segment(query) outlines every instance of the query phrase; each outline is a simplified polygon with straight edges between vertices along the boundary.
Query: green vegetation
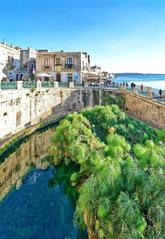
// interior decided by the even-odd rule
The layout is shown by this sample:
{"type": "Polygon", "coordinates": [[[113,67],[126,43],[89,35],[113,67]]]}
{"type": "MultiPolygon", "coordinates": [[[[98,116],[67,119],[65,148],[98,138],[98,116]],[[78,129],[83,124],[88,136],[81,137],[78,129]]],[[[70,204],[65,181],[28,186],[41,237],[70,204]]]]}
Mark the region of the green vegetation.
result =
{"type": "Polygon", "coordinates": [[[110,105],[115,104],[119,106],[121,108],[125,107],[124,106],[124,98],[121,94],[107,91],[103,90],[94,89],[93,92],[93,97],[94,105],[98,105],[100,104],[99,99],[100,98],[99,94],[101,94],[101,104],[105,106],[106,105],[110,105]]]}
{"type": "Polygon", "coordinates": [[[102,105],[110,105],[114,104],[118,105],[121,109],[124,107],[124,101],[125,101],[123,96],[121,94],[115,93],[111,93],[110,95],[110,92],[106,91],[102,91],[102,105]]]}
{"type": "Polygon", "coordinates": [[[57,176],[57,181],[61,180],[65,181],[65,185],[71,184],[72,188],[71,194],[76,203],[75,222],[80,228],[87,228],[89,239],[163,239],[165,234],[165,158],[165,130],[157,131],[149,127],[145,124],[129,117],[116,106],[97,107],[83,110],[80,114],[76,113],[71,114],[61,121],[52,139],[52,144],[50,151],[54,164],[62,167],[57,176]],[[73,188],[78,192],[76,194],[73,188]],[[73,170],[66,170],[69,168],[73,170]]]}
{"type": "Polygon", "coordinates": [[[70,164],[66,166],[65,164],[64,164],[57,166],[55,169],[53,177],[49,180],[48,185],[50,188],[55,186],[56,185],[62,185],[64,189],[64,192],[72,199],[73,203],[75,203],[77,199],[79,194],[78,193],[76,189],[75,185],[71,185],[70,183],[70,179],[74,174],[74,173],[79,171],[79,166],[73,163],[70,164]]]}
{"type": "Polygon", "coordinates": [[[156,132],[154,129],[148,126],[144,123],[127,116],[124,112],[119,109],[117,105],[112,105],[111,107],[109,106],[97,106],[91,110],[90,109],[86,109],[82,111],[82,114],[88,119],[92,126],[94,132],[96,132],[97,136],[101,137],[101,139],[105,141],[106,136],[107,134],[107,130],[111,128],[111,127],[115,128],[115,132],[118,134],[122,135],[131,145],[137,143],[144,143],[147,139],[151,139],[155,141],[157,137],[156,132]]]}

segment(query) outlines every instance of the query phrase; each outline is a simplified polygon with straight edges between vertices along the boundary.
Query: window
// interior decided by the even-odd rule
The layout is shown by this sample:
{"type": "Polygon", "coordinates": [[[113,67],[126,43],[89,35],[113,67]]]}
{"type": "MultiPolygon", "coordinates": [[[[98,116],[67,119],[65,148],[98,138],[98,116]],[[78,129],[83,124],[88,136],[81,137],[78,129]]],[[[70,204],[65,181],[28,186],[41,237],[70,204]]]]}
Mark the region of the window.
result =
{"type": "Polygon", "coordinates": [[[50,58],[44,58],[44,67],[46,68],[50,68],[50,58]]]}
{"type": "Polygon", "coordinates": [[[82,63],[82,70],[85,70],[85,64],[83,60],[82,63]]]}
{"type": "Polygon", "coordinates": [[[16,81],[18,81],[18,79],[19,75],[17,73],[16,75],[16,81]]]}
{"type": "Polygon", "coordinates": [[[56,65],[61,65],[61,58],[56,58],[56,65]]]}
{"type": "Polygon", "coordinates": [[[11,62],[10,57],[9,55],[8,57],[8,63],[10,63],[11,62]]]}
{"type": "Polygon", "coordinates": [[[14,62],[14,58],[12,56],[8,56],[8,63],[13,63],[14,62]]]}
{"type": "Polygon", "coordinates": [[[67,63],[68,65],[72,65],[73,64],[73,60],[70,56],[68,59],[67,57],[67,63]]]}
{"type": "Polygon", "coordinates": [[[56,75],[56,80],[57,82],[61,82],[61,75],[62,74],[58,73],[56,75]]]}
{"type": "Polygon", "coordinates": [[[72,82],[73,81],[73,77],[72,74],[69,73],[68,76],[68,82],[72,82]]]}
{"type": "Polygon", "coordinates": [[[90,65],[90,55],[88,55],[88,62],[90,65]]]}

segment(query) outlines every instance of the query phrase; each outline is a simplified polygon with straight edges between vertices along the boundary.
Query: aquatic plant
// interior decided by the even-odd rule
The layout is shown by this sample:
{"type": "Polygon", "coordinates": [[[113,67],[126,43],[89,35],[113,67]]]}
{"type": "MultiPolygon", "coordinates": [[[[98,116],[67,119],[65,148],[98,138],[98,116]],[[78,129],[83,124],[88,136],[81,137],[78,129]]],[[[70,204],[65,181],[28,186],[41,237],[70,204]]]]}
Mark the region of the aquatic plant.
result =
{"type": "Polygon", "coordinates": [[[67,165],[76,164],[78,170],[73,170],[69,180],[72,186],[76,189],[79,194],[76,202],[75,223],[82,228],[87,228],[89,239],[108,239],[148,239],[163,238],[165,234],[165,192],[164,188],[165,182],[165,160],[164,131],[158,131],[137,120],[130,118],[116,106],[97,107],[83,110],[80,114],[75,113],[68,116],[59,124],[53,137],[50,152],[56,165],[67,165]]]}

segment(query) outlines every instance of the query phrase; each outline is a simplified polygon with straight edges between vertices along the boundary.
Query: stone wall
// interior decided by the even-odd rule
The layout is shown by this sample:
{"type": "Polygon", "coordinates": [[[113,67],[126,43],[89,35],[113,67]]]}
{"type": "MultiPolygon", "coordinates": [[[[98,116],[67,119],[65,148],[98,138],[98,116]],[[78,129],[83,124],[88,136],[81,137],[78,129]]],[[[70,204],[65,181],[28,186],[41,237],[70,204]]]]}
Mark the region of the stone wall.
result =
{"type": "Polygon", "coordinates": [[[42,89],[29,90],[31,89],[11,90],[0,91],[0,141],[5,138],[7,138],[19,132],[29,126],[32,126],[40,122],[43,122],[43,118],[49,120],[56,116],[62,116],[67,114],[73,111],[78,111],[85,106],[92,106],[92,97],[91,90],[78,90],[70,88],[52,88],[48,89],[40,88],[42,89]]]}
{"type": "Polygon", "coordinates": [[[165,104],[164,104],[152,99],[148,99],[145,97],[140,96],[136,94],[125,92],[123,92],[124,97],[125,99],[125,103],[124,108],[128,113],[137,118],[148,123],[153,126],[157,128],[165,128],[165,104]]]}
{"type": "Polygon", "coordinates": [[[19,132],[29,126],[32,126],[36,124],[45,120],[49,121],[55,117],[62,116],[74,111],[80,111],[84,107],[92,107],[95,105],[108,105],[116,103],[122,108],[124,107],[127,112],[137,118],[147,122],[152,125],[159,128],[165,128],[165,105],[149,99],[139,96],[135,94],[113,90],[101,90],[66,88],[40,88],[42,89],[29,90],[31,89],[9,90],[5,90],[0,92],[0,141],[6,138],[19,132]]]}

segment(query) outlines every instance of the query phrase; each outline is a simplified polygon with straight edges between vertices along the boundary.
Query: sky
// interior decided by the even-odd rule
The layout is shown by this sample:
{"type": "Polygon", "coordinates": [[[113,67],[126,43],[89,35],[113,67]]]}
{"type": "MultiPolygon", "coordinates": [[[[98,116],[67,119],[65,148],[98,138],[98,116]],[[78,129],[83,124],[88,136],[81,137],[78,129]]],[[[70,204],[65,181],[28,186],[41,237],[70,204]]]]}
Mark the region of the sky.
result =
{"type": "Polygon", "coordinates": [[[29,46],[36,49],[48,49],[51,51],[55,50],[74,51],[87,51],[91,56],[91,64],[98,65],[110,72],[130,72],[153,73],[165,73],[165,0],[0,0],[0,41],[4,40],[9,43],[25,48],[29,46]]]}

